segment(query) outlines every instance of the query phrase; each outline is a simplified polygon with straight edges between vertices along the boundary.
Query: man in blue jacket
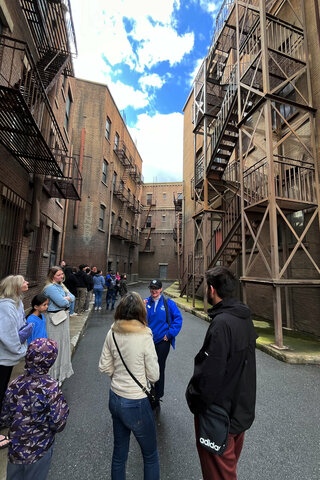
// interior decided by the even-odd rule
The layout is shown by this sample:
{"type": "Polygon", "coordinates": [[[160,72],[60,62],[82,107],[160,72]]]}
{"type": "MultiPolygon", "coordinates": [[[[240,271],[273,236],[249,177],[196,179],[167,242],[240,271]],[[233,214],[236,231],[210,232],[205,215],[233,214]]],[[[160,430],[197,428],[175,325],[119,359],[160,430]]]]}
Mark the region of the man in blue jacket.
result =
{"type": "Polygon", "coordinates": [[[166,361],[170,348],[170,343],[175,349],[175,338],[181,330],[182,322],[182,316],[176,304],[170,299],[165,299],[162,295],[162,282],[156,279],[151,281],[149,285],[150,295],[145,301],[146,305],[148,325],[151,329],[153,333],[153,339],[158,358],[160,373],[160,377],[155,386],[157,401],[153,408],[159,409],[160,405],[159,400],[164,396],[165,368],[166,361]]]}

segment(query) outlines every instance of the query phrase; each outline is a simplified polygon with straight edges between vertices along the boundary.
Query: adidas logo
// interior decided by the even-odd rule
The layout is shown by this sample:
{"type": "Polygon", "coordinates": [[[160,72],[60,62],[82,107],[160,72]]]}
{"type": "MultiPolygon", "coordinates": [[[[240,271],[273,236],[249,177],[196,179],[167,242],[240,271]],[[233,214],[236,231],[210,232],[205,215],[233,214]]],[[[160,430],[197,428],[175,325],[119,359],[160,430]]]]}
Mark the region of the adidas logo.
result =
{"type": "Polygon", "coordinates": [[[200,437],[200,443],[205,445],[215,450],[215,451],[219,451],[221,448],[222,447],[215,444],[215,443],[210,441],[209,439],[205,439],[202,437],[200,437]]]}

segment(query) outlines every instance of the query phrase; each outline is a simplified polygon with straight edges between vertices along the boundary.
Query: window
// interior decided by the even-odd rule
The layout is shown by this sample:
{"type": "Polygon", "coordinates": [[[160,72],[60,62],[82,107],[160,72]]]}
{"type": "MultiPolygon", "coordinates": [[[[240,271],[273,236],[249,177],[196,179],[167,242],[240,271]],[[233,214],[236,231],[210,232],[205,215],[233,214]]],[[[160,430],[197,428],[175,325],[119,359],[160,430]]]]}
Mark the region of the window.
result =
{"type": "Polygon", "coordinates": [[[148,193],[146,197],[147,199],[147,205],[151,205],[152,203],[152,193],[148,193]]]}
{"type": "Polygon", "coordinates": [[[129,224],[126,220],[126,232],[129,233],[129,224]]]}
{"type": "Polygon", "coordinates": [[[106,120],[105,133],[105,138],[108,140],[110,140],[111,126],[111,121],[108,116],[106,120]]]}
{"type": "Polygon", "coordinates": [[[59,241],[59,233],[57,230],[53,229],[52,233],[51,248],[50,253],[50,257],[49,266],[51,267],[57,265],[57,256],[59,241]]]}
{"type": "Polygon", "coordinates": [[[128,187],[128,201],[130,202],[131,191],[128,187]]]}
{"type": "Polygon", "coordinates": [[[163,200],[166,200],[166,193],[164,191],[163,196],[163,200]]]}
{"type": "Polygon", "coordinates": [[[108,163],[105,159],[103,162],[102,173],[102,180],[106,185],[107,181],[108,165],[108,163]]]}
{"type": "Polygon", "coordinates": [[[146,223],[146,227],[149,228],[151,227],[152,221],[152,216],[150,215],[148,215],[146,223]]]}
{"type": "Polygon", "coordinates": [[[111,229],[113,227],[114,223],[115,214],[116,213],[112,212],[111,221],[111,229]]]}
{"type": "Polygon", "coordinates": [[[44,224],[40,222],[40,228],[36,228],[33,232],[31,232],[29,244],[29,253],[27,263],[26,279],[27,278],[34,281],[37,279],[39,272],[39,264],[41,252],[42,236],[44,224]]]}
{"type": "Polygon", "coordinates": [[[72,100],[71,92],[69,88],[66,103],[66,109],[64,127],[65,125],[65,130],[68,132],[69,129],[70,115],[72,100]]]}
{"type": "Polygon", "coordinates": [[[166,221],[166,215],[162,215],[162,223],[165,223],[166,221]]]}
{"type": "Polygon", "coordinates": [[[114,150],[118,150],[119,146],[119,135],[116,131],[115,135],[114,148],[114,150]]]}
{"type": "Polygon", "coordinates": [[[147,239],[145,246],[146,251],[147,250],[150,250],[151,246],[151,239],[149,239],[151,238],[147,239]]]}
{"type": "Polygon", "coordinates": [[[163,236],[161,239],[161,244],[164,245],[165,243],[165,239],[163,236]]]}
{"type": "Polygon", "coordinates": [[[49,250],[49,246],[50,234],[51,230],[50,226],[46,226],[44,234],[43,245],[43,250],[44,254],[48,254],[49,250]]]}
{"type": "Polygon", "coordinates": [[[99,229],[104,230],[105,216],[105,211],[106,207],[104,205],[100,205],[99,220],[99,229]]]}

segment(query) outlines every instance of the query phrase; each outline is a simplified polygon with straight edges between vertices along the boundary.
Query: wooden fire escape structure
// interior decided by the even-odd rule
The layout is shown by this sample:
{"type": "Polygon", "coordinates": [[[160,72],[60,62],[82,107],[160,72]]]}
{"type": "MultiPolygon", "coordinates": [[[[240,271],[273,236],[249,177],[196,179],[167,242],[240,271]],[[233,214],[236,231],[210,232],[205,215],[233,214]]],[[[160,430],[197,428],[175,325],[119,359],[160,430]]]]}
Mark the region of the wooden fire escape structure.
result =
{"type": "Polygon", "coordinates": [[[51,107],[47,94],[63,72],[67,75],[73,75],[71,56],[76,53],[75,37],[69,0],[57,2],[29,0],[20,0],[20,5],[30,29],[37,55],[32,55],[27,43],[8,36],[0,35],[0,142],[19,162],[31,174],[44,176],[44,186],[51,197],[80,200],[82,180],[76,159],[71,157],[51,107]]]}
{"type": "Polygon", "coordinates": [[[206,269],[216,265],[230,266],[241,255],[242,282],[245,301],[248,285],[269,285],[272,289],[276,347],[283,348],[281,296],[285,305],[287,326],[290,326],[290,286],[320,286],[320,266],[304,244],[304,240],[311,227],[319,222],[319,184],[314,121],[315,110],[312,101],[304,4],[303,0],[295,2],[295,10],[290,0],[225,0],[218,15],[212,44],[195,80],[193,93],[194,151],[194,177],[192,181],[194,200],[194,248],[189,255],[182,293],[192,290],[193,300],[203,281],[206,269]],[[290,267],[296,256],[298,249],[303,251],[314,272],[308,279],[295,275],[290,267]],[[297,232],[289,218],[305,211],[310,215],[302,232],[297,232]],[[289,249],[286,239],[290,235],[295,246],[289,249]],[[283,237],[280,245],[279,232],[283,237]]]}

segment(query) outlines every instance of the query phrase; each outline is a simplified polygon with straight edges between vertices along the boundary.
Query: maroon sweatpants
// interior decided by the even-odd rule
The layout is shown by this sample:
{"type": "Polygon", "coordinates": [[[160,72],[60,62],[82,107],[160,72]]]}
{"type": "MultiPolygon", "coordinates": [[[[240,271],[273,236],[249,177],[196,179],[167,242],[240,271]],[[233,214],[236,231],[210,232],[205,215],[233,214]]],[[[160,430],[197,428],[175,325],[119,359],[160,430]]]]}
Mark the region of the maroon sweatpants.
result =
{"type": "Polygon", "coordinates": [[[195,415],[195,421],[196,443],[201,465],[203,480],[237,480],[237,463],[240,456],[244,440],[244,431],[240,434],[229,434],[227,450],[220,456],[214,455],[202,447],[198,439],[198,421],[195,415]]]}

